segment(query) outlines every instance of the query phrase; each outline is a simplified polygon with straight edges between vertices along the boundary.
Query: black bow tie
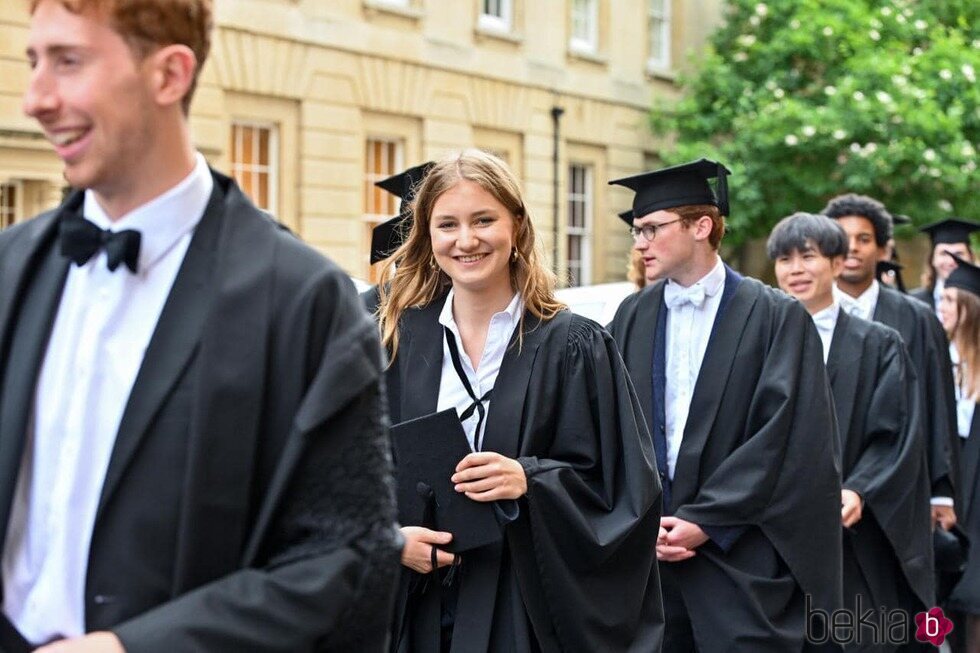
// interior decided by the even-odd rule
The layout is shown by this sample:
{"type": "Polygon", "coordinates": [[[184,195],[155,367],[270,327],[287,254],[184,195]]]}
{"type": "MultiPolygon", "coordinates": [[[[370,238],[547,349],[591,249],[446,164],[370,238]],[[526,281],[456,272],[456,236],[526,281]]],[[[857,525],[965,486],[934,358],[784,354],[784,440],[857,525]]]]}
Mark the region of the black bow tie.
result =
{"type": "Polygon", "coordinates": [[[141,238],[141,232],[134,230],[124,230],[116,232],[104,230],[78,214],[72,214],[65,217],[60,224],[61,253],[79,266],[83,265],[101,249],[105,249],[107,256],[107,266],[111,272],[115,270],[123,262],[134,274],[137,269],[141,238]]]}

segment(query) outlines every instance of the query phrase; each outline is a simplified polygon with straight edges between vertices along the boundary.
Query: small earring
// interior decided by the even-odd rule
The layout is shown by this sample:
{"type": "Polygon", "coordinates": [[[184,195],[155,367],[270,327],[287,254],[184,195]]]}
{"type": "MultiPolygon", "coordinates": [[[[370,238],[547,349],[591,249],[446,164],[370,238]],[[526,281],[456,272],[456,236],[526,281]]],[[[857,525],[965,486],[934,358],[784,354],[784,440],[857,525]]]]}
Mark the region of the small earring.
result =
{"type": "Polygon", "coordinates": [[[512,249],[511,261],[513,262],[517,262],[519,256],[517,248],[516,247],[512,249]]]}
{"type": "Polygon", "coordinates": [[[429,267],[433,270],[439,270],[438,265],[434,256],[432,256],[431,258],[430,256],[429,267]]]}

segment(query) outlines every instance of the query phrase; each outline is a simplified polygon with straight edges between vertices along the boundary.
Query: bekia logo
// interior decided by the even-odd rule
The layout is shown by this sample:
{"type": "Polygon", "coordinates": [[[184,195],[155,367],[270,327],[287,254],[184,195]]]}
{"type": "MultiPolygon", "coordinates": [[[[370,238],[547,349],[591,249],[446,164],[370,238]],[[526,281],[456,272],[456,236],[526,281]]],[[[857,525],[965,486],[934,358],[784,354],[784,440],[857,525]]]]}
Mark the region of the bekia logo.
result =
{"type": "Polygon", "coordinates": [[[916,630],[915,637],[918,642],[925,643],[930,643],[937,647],[943,644],[947,635],[953,630],[953,622],[946,617],[940,607],[934,607],[926,612],[916,614],[914,619],[916,626],[916,630]]]}
{"type": "Polygon", "coordinates": [[[805,595],[806,627],[805,637],[809,643],[821,645],[829,642],[841,645],[903,645],[914,639],[922,643],[929,643],[939,648],[953,629],[953,622],[946,618],[941,608],[935,607],[915,615],[913,620],[910,613],[904,610],[880,607],[876,610],[865,605],[861,595],[854,596],[853,609],[845,608],[829,611],[812,607],[811,596],[805,595]]]}

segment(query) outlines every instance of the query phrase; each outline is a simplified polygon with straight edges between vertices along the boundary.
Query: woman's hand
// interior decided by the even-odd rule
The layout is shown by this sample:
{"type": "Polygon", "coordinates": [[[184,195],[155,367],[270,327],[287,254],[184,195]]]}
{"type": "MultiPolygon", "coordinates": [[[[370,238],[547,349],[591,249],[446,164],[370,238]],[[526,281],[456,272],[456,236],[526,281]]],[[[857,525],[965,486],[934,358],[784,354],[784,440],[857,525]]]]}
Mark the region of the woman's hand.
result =
{"type": "Polygon", "coordinates": [[[401,555],[401,564],[423,575],[432,572],[432,551],[436,548],[436,561],[437,567],[443,567],[452,564],[455,555],[437,548],[449,543],[452,539],[451,533],[435,531],[421,527],[407,526],[400,529],[405,541],[401,555]]]}
{"type": "Polygon", "coordinates": [[[522,465],[517,461],[495,452],[476,452],[467,455],[456,467],[456,472],[451,478],[457,492],[461,492],[474,501],[486,502],[504,499],[517,499],[527,493],[527,480],[522,465]]]}

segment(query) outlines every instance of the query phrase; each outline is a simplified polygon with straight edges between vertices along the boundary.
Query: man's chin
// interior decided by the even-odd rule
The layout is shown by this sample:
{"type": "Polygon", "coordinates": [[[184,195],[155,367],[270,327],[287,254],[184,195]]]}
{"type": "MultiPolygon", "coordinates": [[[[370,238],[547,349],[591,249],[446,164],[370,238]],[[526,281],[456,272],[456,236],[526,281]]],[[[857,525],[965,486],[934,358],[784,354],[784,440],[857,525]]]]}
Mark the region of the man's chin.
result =
{"type": "Polygon", "coordinates": [[[844,272],[839,275],[839,280],[845,283],[855,285],[860,285],[868,282],[873,279],[873,274],[868,274],[861,272],[844,272]]]}

